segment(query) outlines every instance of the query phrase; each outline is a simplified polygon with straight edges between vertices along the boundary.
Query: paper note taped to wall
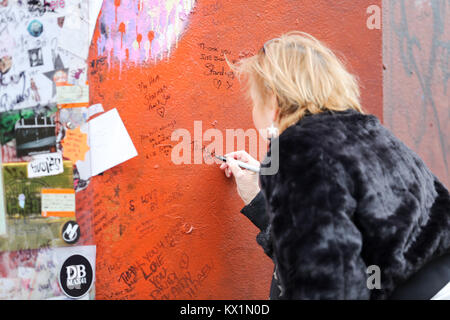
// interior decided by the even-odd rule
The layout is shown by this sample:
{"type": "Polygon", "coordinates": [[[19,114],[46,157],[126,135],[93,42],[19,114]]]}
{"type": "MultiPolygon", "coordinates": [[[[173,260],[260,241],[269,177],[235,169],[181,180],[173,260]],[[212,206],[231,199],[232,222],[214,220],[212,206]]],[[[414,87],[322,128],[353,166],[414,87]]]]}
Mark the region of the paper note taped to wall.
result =
{"type": "Polygon", "coordinates": [[[71,217],[75,215],[75,189],[42,189],[41,194],[41,198],[42,216],[46,217],[50,216],[61,217],[71,217]]]}
{"type": "Polygon", "coordinates": [[[79,127],[72,130],[68,129],[65,137],[62,141],[63,151],[64,157],[69,158],[74,164],[79,160],[84,161],[86,153],[89,151],[88,141],[88,137],[87,133],[83,133],[79,127]]]}
{"type": "Polygon", "coordinates": [[[78,161],[76,164],[80,174],[81,179],[86,180],[128,160],[137,156],[137,152],[129,135],[116,108],[102,114],[91,120],[81,127],[81,131],[88,131],[90,150],[86,155],[85,161],[78,161]]]}
{"type": "Polygon", "coordinates": [[[27,166],[27,170],[28,178],[34,178],[47,176],[56,175],[63,173],[64,171],[63,161],[61,153],[57,152],[56,153],[52,153],[33,156],[33,160],[29,162],[27,166]]]}

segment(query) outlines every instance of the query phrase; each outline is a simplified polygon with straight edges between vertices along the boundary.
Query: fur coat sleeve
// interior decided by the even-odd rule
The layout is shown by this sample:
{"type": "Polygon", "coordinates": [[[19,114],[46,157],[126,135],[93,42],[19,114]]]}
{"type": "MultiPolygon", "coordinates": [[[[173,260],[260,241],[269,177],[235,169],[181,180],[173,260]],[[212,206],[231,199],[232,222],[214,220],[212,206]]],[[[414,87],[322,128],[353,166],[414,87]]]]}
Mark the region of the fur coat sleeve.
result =
{"type": "Polygon", "coordinates": [[[277,273],[283,292],[283,299],[368,299],[370,294],[366,284],[366,265],[361,257],[362,235],[351,219],[357,203],[351,194],[352,182],[339,162],[315,144],[315,139],[293,139],[282,134],[279,138],[280,154],[279,172],[271,176],[260,176],[261,187],[266,197],[270,219],[270,229],[260,234],[266,253],[273,251],[273,258],[277,268],[277,273]]]}
{"type": "Polygon", "coordinates": [[[245,215],[260,231],[257,235],[256,238],[257,243],[262,247],[266,255],[273,259],[272,252],[272,247],[270,233],[269,217],[267,213],[266,205],[266,201],[263,193],[260,191],[255,197],[249,204],[242,208],[241,213],[245,215]]]}

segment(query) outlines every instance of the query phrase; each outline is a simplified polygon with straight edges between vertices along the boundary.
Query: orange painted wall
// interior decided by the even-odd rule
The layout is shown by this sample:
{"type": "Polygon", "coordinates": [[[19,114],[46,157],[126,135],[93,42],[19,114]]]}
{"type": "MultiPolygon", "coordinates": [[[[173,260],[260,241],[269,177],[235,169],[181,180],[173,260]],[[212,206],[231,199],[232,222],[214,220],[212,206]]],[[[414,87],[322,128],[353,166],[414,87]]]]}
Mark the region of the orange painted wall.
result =
{"type": "MultiPolygon", "coordinates": [[[[216,165],[174,165],[170,159],[171,132],[177,128],[185,128],[192,132],[195,120],[202,121],[203,131],[214,127],[224,131],[228,128],[252,128],[250,105],[244,98],[237,79],[231,80],[226,76],[213,77],[205,74],[206,69],[201,42],[207,47],[229,50],[233,59],[258,51],[264,42],[285,32],[296,29],[308,32],[322,40],[338,53],[345,57],[350,70],[359,76],[362,87],[362,102],[367,111],[382,117],[382,47],[380,30],[368,30],[366,8],[373,4],[381,6],[381,0],[340,1],[278,0],[267,1],[253,0],[198,0],[191,14],[183,34],[166,59],[155,62],[135,62],[131,59],[119,59],[116,52],[99,52],[98,47],[101,31],[98,23],[89,57],[90,69],[91,103],[102,103],[106,110],[117,108],[138,151],[139,156],[92,179],[88,188],[77,195],[78,206],[93,205],[93,223],[97,252],[96,299],[268,299],[273,264],[254,240],[258,230],[239,212],[243,204],[237,195],[234,183],[226,178],[216,165]],[[151,96],[159,90],[166,95],[164,108],[150,106],[156,102],[151,96]]],[[[139,1],[116,1],[118,10],[134,10],[139,1]]],[[[107,26],[111,37],[121,37],[118,31],[121,21],[107,26]]],[[[226,63],[218,61],[214,64],[219,70],[223,65],[228,72],[226,63]]],[[[125,30],[128,37],[137,36],[136,30],[125,30]]],[[[153,30],[149,29],[140,31],[144,35],[153,30]]],[[[101,15],[106,14],[104,4],[101,15]]]]}

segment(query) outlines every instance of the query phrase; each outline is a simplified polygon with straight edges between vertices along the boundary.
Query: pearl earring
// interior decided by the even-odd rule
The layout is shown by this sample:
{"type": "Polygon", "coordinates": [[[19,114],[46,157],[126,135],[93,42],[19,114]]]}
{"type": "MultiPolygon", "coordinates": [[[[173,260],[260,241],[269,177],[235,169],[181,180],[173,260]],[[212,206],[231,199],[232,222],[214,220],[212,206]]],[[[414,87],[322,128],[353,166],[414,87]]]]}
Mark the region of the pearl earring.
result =
{"type": "Polygon", "coordinates": [[[268,138],[271,139],[278,136],[279,132],[278,128],[275,126],[273,122],[272,122],[271,126],[267,128],[267,130],[268,138]]]}

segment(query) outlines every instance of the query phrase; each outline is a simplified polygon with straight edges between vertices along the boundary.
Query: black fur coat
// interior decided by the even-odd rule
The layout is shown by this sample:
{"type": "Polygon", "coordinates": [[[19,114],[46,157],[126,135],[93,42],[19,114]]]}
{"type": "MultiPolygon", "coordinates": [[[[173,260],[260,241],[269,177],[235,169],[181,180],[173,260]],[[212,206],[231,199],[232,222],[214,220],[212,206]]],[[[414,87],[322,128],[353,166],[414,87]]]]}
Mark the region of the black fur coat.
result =
{"type": "Polygon", "coordinates": [[[398,285],[417,271],[432,258],[450,251],[450,194],[417,155],[396,138],[373,115],[364,115],[352,110],[341,112],[328,112],[316,115],[309,115],[284,131],[278,138],[280,163],[278,172],[274,175],[260,175],[261,193],[241,211],[261,229],[256,240],[273,260],[276,267],[276,282],[280,285],[283,299],[387,299],[398,285]],[[369,290],[367,284],[368,266],[379,266],[381,273],[381,289],[369,290]]]}

